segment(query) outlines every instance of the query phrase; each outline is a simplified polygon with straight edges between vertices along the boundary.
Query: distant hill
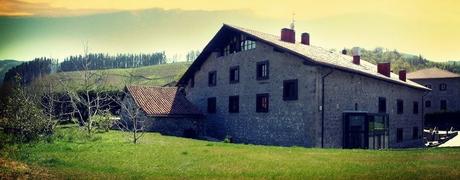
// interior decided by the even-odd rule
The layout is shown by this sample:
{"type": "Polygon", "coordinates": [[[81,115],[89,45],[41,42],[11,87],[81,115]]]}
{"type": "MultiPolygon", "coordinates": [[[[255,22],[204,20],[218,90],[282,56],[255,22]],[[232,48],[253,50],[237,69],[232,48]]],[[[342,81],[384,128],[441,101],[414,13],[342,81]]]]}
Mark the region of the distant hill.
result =
{"type": "MultiPolygon", "coordinates": [[[[98,72],[105,74],[107,78],[107,87],[104,89],[113,90],[120,90],[124,87],[127,82],[132,85],[160,86],[162,86],[173,81],[177,81],[192,63],[188,62],[178,62],[176,63],[172,63],[157,65],[147,66],[136,68],[106,69],[108,70],[94,70],[98,72]]],[[[60,78],[70,79],[73,83],[78,83],[79,80],[81,80],[81,76],[80,71],[73,71],[71,72],[63,72],[55,73],[45,77],[45,81],[49,80],[54,81],[60,78]]],[[[57,90],[61,89],[57,86],[57,90]]]]}
{"type": "Polygon", "coordinates": [[[12,60],[0,60],[0,84],[4,83],[3,82],[4,76],[7,71],[12,68],[24,62],[20,61],[12,60]]]}

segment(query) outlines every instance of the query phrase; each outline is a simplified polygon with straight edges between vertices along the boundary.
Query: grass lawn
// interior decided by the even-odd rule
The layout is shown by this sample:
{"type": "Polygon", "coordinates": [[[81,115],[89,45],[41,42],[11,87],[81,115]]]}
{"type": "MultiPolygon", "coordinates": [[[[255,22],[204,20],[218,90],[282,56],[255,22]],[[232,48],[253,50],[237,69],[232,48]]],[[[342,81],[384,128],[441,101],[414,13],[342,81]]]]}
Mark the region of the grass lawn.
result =
{"type": "Polygon", "coordinates": [[[82,138],[63,134],[72,134],[77,129],[61,129],[55,141],[51,143],[41,142],[32,145],[12,146],[5,149],[0,155],[0,175],[22,174],[10,166],[26,166],[30,169],[27,176],[84,179],[103,179],[174,178],[273,178],[306,179],[311,178],[368,179],[460,179],[460,148],[407,149],[403,150],[351,150],[264,146],[220,143],[165,136],[155,133],[147,133],[141,140],[141,144],[132,144],[128,142],[128,134],[116,131],[96,135],[92,140],[83,141],[82,138]]]}

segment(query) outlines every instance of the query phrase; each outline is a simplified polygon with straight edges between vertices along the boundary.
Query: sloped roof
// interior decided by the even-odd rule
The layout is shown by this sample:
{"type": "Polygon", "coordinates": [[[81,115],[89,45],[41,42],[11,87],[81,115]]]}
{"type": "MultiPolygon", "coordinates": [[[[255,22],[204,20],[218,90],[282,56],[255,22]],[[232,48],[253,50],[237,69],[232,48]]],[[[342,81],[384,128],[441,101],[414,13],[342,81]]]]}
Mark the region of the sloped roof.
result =
{"type": "Polygon", "coordinates": [[[149,116],[159,117],[196,116],[201,116],[203,115],[191,102],[187,100],[184,94],[179,92],[177,87],[157,87],[135,86],[127,86],[125,89],[133,98],[136,104],[149,116]]]}
{"type": "Polygon", "coordinates": [[[424,69],[412,72],[407,74],[407,78],[410,79],[426,79],[445,78],[460,78],[460,74],[458,74],[445,70],[444,70],[437,68],[427,68],[429,69],[424,69]]]}
{"type": "Polygon", "coordinates": [[[188,78],[196,71],[197,71],[202,64],[207,58],[208,56],[215,48],[213,44],[219,42],[219,36],[223,33],[231,31],[234,31],[242,33],[255,39],[266,43],[278,48],[282,49],[299,57],[310,63],[329,67],[355,73],[382,80],[411,87],[416,89],[431,90],[410,80],[404,81],[399,80],[399,76],[393,73],[392,72],[389,78],[377,72],[377,66],[362,59],[360,65],[353,64],[351,56],[340,54],[342,53],[332,52],[326,49],[320,47],[309,45],[309,46],[299,43],[301,42],[292,43],[281,41],[279,36],[274,35],[230,25],[225,24],[208,44],[202,52],[178,82],[178,85],[187,83],[188,78]]]}

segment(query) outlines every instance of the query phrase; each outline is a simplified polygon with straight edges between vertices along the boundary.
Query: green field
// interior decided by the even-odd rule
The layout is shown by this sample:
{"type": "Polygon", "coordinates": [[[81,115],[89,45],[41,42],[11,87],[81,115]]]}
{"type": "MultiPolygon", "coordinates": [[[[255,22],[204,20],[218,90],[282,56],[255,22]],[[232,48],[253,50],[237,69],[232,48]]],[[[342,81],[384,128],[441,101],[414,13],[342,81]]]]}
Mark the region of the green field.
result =
{"type": "Polygon", "coordinates": [[[403,150],[352,150],[265,146],[234,144],[196,140],[166,136],[155,133],[149,133],[145,135],[140,144],[132,144],[128,142],[128,134],[116,131],[99,134],[89,140],[75,135],[76,129],[61,129],[53,142],[41,142],[31,145],[11,146],[2,151],[0,161],[0,176],[51,178],[103,179],[176,178],[248,178],[305,179],[309,178],[370,179],[460,179],[460,148],[407,149],[403,150]]]}
{"type": "MultiPolygon", "coordinates": [[[[191,63],[187,62],[178,62],[175,63],[147,66],[136,68],[106,69],[108,70],[97,70],[95,71],[101,74],[104,74],[105,79],[107,79],[107,83],[103,84],[106,88],[114,90],[118,89],[122,89],[126,84],[138,85],[155,86],[161,86],[173,81],[177,81],[187,69],[191,63]]],[[[77,87],[80,87],[76,85],[82,78],[82,74],[78,70],[73,72],[64,72],[53,74],[47,77],[49,80],[54,81],[59,78],[70,79],[71,83],[77,87]]],[[[57,87],[56,89],[58,90],[61,88],[57,87]]]]}

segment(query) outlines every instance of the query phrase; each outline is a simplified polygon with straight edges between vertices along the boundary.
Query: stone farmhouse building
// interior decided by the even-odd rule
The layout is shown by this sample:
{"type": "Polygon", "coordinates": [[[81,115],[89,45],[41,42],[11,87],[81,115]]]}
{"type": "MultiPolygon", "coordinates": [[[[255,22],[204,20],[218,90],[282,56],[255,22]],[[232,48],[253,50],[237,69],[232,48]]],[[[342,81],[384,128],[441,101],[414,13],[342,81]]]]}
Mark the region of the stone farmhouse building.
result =
{"type": "MultiPolygon", "coordinates": [[[[196,128],[198,134],[221,139],[230,138],[233,142],[268,145],[338,148],[361,148],[378,149],[422,146],[423,114],[422,98],[430,89],[406,79],[406,71],[398,72],[398,75],[391,72],[389,63],[374,65],[360,58],[359,49],[353,49],[353,56],[348,56],[346,52],[337,53],[311,44],[309,33],[301,33],[300,42],[296,41],[296,32],[292,29],[285,28],[281,30],[281,35],[277,36],[239,27],[224,24],[177,83],[176,92],[192,108],[196,108],[193,112],[181,113],[183,118],[188,118],[188,114],[197,115],[203,113],[200,120],[191,120],[200,126],[196,128]]],[[[139,100],[151,95],[147,93],[141,93],[132,97],[139,100]]],[[[168,100],[149,99],[148,102],[164,101],[173,102],[174,96],[170,96],[168,100]]],[[[173,103],[167,107],[180,106],[173,103]]]]}
{"type": "Polygon", "coordinates": [[[460,74],[458,74],[436,68],[431,68],[427,69],[424,69],[407,74],[407,78],[413,81],[432,89],[424,98],[424,113],[445,112],[451,112],[460,111],[460,74]]]}

